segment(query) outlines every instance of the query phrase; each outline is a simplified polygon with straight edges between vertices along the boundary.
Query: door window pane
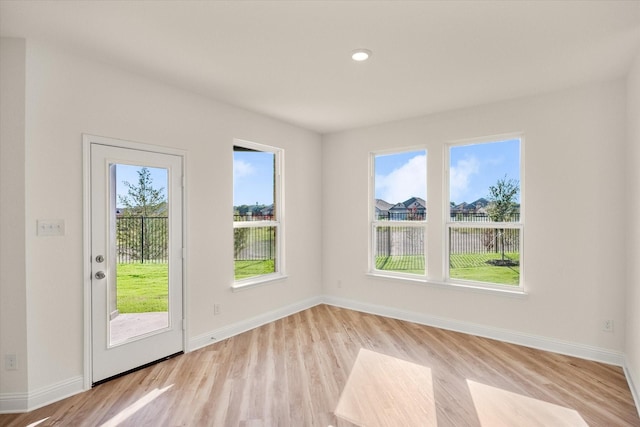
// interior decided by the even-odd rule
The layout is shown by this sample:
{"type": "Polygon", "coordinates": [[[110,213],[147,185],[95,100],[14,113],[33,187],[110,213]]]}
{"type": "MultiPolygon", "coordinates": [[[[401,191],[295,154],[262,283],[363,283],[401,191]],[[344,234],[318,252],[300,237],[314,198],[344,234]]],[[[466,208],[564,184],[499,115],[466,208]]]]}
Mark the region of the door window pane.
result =
{"type": "Polygon", "coordinates": [[[110,345],[116,345],[133,338],[169,327],[169,276],[168,259],[169,217],[167,191],[168,175],[167,169],[131,165],[115,164],[114,169],[115,176],[111,180],[115,183],[112,198],[115,208],[111,218],[116,227],[112,232],[112,252],[116,260],[115,267],[115,274],[109,275],[111,282],[109,286],[110,345]]]}

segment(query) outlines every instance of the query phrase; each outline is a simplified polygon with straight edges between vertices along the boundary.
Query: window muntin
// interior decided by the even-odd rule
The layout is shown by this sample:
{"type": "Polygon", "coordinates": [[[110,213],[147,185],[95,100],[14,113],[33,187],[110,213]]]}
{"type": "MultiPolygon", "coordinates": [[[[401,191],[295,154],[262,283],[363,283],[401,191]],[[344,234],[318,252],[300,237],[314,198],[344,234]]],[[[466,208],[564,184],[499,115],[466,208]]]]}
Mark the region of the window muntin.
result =
{"type": "Polygon", "coordinates": [[[233,215],[234,237],[234,278],[236,287],[272,279],[283,274],[282,244],[282,229],[283,205],[280,195],[282,191],[281,169],[283,153],[281,149],[244,141],[236,140],[233,151],[234,191],[233,215]]]}
{"type": "Polygon", "coordinates": [[[493,141],[482,141],[448,145],[449,205],[445,219],[446,281],[484,287],[522,289],[522,236],[523,224],[522,207],[521,136],[493,141]]]}
{"type": "Polygon", "coordinates": [[[426,276],[426,228],[427,220],[426,191],[427,173],[426,150],[413,150],[388,153],[372,153],[372,175],[374,192],[371,209],[371,233],[370,272],[413,277],[418,276],[426,276]]]}

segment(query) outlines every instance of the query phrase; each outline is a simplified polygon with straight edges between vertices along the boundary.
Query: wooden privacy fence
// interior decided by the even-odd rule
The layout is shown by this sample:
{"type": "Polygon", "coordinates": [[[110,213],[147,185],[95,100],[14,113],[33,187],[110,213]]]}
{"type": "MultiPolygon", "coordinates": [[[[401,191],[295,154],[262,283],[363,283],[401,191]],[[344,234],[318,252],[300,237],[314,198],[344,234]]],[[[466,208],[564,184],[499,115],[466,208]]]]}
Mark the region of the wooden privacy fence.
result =
{"type": "Polygon", "coordinates": [[[464,253],[488,253],[513,252],[519,252],[520,242],[520,229],[514,229],[474,228],[457,228],[451,227],[449,230],[449,250],[451,254],[464,253]]]}
{"type": "MultiPolygon", "coordinates": [[[[451,254],[462,253],[500,253],[504,248],[504,252],[519,252],[520,229],[468,228],[449,228],[449,250],[451,254]]],[[[396,256],[419,255],[424,253],[424,234],[422,228],[397,226],[399,227],[376,227],[376,255],[381,256],[396,256]]]]}

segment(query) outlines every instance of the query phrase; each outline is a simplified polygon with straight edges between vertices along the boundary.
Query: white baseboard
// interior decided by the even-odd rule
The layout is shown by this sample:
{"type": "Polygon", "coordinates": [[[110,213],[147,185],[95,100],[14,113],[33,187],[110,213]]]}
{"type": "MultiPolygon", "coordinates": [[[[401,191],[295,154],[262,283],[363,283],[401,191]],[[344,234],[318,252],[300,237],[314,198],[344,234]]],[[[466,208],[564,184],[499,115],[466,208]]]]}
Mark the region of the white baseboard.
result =
{"type": "MultiPolygon", "coordinates": [[[[640,412],[640,395],[637,382],[631,367],[625,361],[623,353],[601,348],[508,330],[490,327],[383,306],[370,304],[327,295],[310,298],[209,332],[190,339],[188,351],[192,351],[231,337],[323,303],[353,310],[469,334],[581,358],[610,364],[623,367],[637,407],[640,412]]],[[[31,393],[8,393],[0,394],[0,413],[27,412],[84,391],[84,377],[80,376],[42,388],[31,393]]]]}
{"type": "Polygon", "coordinates": [[[623,367],[627,381],[635,403],[638,414],[640,417],[640,389],[637,387],[640,386],[640,377],[636,376],[637,372],[633,370],[626,359],[623,367]]]}
{"type": "Polygon", "coordinates": [[[229,325],[211,331],[197,336],[189,340],[189,346],[188,351],[192,351],[250,330],[271,322],[288,316],[312,307],[322,303],[322,298],[318,296],[307,299],[266,313],[229,325]]]}
{"type": "Polygon", "coordinates": [[[28,407],[28,393],[2,393],[0,396],[0,414],[26,412],[28,407]]]}
{"type": "Polygon", "coordinates": [[[0,394],[0,413],[7,413],[28,412],[66,398],[84,391],[83,384],[83,377],[80,376],[66,380],[41,388],[30,393],[8,393],[0,394]]]}
{"type": "Polygon", "coordinates": [[[623,353],[597,347],[514,331],[496,328],[408,311],[385,306],[375,305],[347,299],[325,295],[308,299],[270,312],[226,326],[192,338],[189,342],[189,351],[195,350],[263,325],[322,303],[335,306],[440,328],[498,340],[519,345],[619,366],[625,366],[623,353]]]}
{"type": "Polygon", "coordinates": [[[322,296],[322,302],[330,305],[407,321],[420,324],[474,335],[538,349],[619,366],[624,366],[624,353],[601,348],[524,333],[439,317],[389,307],[370,304],[332,296],[322,296]]]}

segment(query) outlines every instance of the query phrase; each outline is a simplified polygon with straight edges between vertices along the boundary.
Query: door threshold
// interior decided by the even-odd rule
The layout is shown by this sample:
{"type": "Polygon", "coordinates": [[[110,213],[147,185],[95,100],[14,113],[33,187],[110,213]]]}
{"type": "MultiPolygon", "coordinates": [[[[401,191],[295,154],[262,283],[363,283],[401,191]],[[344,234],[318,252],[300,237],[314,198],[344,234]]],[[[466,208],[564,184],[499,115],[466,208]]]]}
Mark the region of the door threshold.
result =
{"type": "Polygon", "coordinates": [[[121,377],[148,367],[170,359],[180,355],[184,354],[184,350],[179,352],[175,353],[157,360],[153,361],[132,369],[126,371],[104,379],[92,383],[92,388],[102,384],[121,377]]]}

